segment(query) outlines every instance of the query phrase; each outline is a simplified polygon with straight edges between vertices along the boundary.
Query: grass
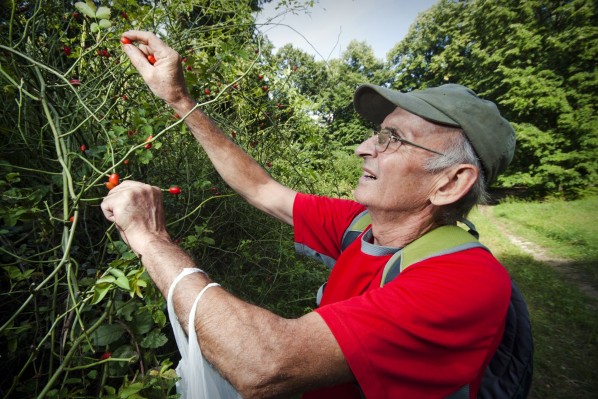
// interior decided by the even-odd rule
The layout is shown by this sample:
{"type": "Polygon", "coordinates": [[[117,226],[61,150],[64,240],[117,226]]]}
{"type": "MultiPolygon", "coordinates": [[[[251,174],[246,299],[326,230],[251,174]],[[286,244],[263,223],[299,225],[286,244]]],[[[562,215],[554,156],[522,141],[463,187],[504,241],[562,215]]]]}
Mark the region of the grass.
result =
{"type": "Polygon", "coordinates": [[[489,212],[476,212],[471,216],[481,234],[481,241],[490,248],[509,271],[525,297],[531,314],[535,344],[534,378],[530,398],[572,398],[593,397],[598,391],[598,355],[596,335],[598,331],[598,301],[594,297],[584,294],[568,274],[574,273],[583,277],[585,283],[598,287],[598,197],[578,201],[566,202],[529,203],[512,201],[492,207],[489,212]],[[504,234],[504,227],[511,233],[542,246],[554,257],[567,259],[566,272],[537,261],[510,241],[504,234]]]}

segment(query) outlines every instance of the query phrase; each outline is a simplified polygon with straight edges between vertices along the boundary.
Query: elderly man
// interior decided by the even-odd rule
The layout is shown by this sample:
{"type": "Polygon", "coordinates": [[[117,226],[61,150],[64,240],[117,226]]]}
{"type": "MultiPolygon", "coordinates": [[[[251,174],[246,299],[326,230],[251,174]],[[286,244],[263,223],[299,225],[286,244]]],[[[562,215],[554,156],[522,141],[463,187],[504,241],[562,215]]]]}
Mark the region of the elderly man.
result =
{"type": "MultiPolygon", "coordinates": [[[[174,310],[185,328],[195,328],[205,358],[245,397],[288,397],[299,392],[308,398],[444,398],[466,386],[474,399],[484,370],[501,340],[511,291],[509,274],[487,250],[474,248],[427,259],[406,268],[399,277],[381,287],[383,269],[394,252],[441,226],[454,224],[485,196],[485,187],[510,163],[515,145],[513,128],[500,115],[494,104],[479,98],[464,86],[448,85],[406,94],[366,84],[357,89],[354,100],[356,110],[367,119],[380,124],[381,130],[365,139],[355,152],[363,159],[363,172],[355,191],[355,202],[298,193],[272,179],[252,158],[231,142],[199,108],[188,115],[185,121],[225,181],[253,206],[293,226],[298,249],[335,263],[319,309],[297,319],[286,319],[240,300],[218,286],[204,292],[192,327],[184,325],[195,298],[211,281],[207,275],[195,272],[180,279],[173,295],[174,310]],[[367,208],[372,224],[341,253],[342,235],[355,217],[367,208]]],[[[165,296],[176,277],[186,268],[196,267],[190,257],[171,241],[164,224],[160,189],[128,180],[109,192],[102,205],[105,216],[116,224],[124,240],[139,255],[153,281],[165,296]]],[[[186,115],[196,104],[185,87],[179,55],[154,35],[148,32],[130,31],[123,34],[133,42],[122,47],[155,95],[167,102],[180,115],[186,115]],[[146,59],[151,53],[158,60],[152,65],[146,59]]]]}

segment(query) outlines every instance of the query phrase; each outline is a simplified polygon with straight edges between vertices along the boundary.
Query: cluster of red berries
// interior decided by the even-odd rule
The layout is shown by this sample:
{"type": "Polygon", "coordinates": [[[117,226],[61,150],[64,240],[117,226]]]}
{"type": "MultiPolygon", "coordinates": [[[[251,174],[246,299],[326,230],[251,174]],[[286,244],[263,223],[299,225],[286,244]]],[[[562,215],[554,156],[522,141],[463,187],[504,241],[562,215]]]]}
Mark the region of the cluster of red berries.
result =
{"type": "Polygon", "coordinates": [[[98,56],[103,57],[110,58],[111,56],[107,49],[98,49],[97,52],[98,56]]]}

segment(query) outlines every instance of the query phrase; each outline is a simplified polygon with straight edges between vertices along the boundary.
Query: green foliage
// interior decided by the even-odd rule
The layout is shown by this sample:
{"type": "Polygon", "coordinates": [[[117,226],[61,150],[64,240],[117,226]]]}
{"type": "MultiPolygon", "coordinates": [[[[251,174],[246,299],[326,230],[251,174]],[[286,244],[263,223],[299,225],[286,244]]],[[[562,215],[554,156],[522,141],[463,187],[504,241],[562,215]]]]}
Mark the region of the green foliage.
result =
{"type": "MultiPolygon", "coordinates": [[[[288,45],[272,55],[272,45],[255,30],[253,13],[264,1],[170,1],[168,5],[124,0],[70,3],[39,0],[35,2],[4,2],[0,12],[0,88],[3,98],[0,115],[0,281],[5,288],[0,305],[0,343],[4,349],[0,369],[5,397],[61,397],[154,398],[174,396],[176,350],[167,320],[164,303],[135,254],[131,253],[98,208],[107,191],[105,184],[110,174],[162,187],[169,232],[216,280],[236,295],[290,318],[312,310],[314,294],[328,272],[323,266],[294,256],[291,229],[254,210],[225,186],[181,119],[152,95],[120,49],[120,33],[131,28],[158,32],[181,56],[189,89],[200,105],[231,138],[283,184],[302,191],[349,198],[360,173],[360,160],[352,153],[370,125],[355,114],[351,100],[356,87],[365,82],[409,89],[452,81],[468,84],[485,96],[498,101],[517,129],[519,148],[509,174],[499,181],[502,186],[523,186],[538,194],[577,196],[595,184],[597,135],[595,54],[596,46],[595,11],[583,1],[541,3],[537,2],[442,1],[415,24],[406,40],[395,47],[386,63],[376,59],[367,43],[352,42],[340,59],[324,62],[288,45]],[[173,184],[181,188],[181,195],[167,194],[173,184]]],[[[281,3],[298,11],[306,6],[295,0],[281,3]]]]}
{"type": "Polygon", "coordinates": [[[393,87],[408,90],[451,82],[467,85],[484,97],[497,102],[503,113],[517,128],[518,145],[515,162],[506,176],[498,182],[505,187],[522,186],[529,188],[531,193],[538,196],[549,194],[572,198],[580,197],[587,188],[595,186],[598,173],[596,164],[598,125],[594,100],[598,94],[598,73],[595,63],[598,36],[596,8],[591,1],[579,0],[566,2],[533,0],[496,2],[485,0],[452,1],[444,0],[418,18],[406,38],[392,49],[387,58],[396,73],[391,83],[393,87]]]}
{"type": "Polygon", "coordinates": [[[315,107],[297,88],[307,81],[294,66],[272,57],[270,45],[254,31],[252,10],[262,3],[172,1],[166,6],[118,0],[104,4],[80,2],[76,6],[57,1],[10,3],[0,16],[0,76],[3,98],[0,125],[3,145],[0,151],[0,280],[5,288],[0,306],[1,382],[4,397],[61,397],[154,398],[173,397],[176,378],[172,365],[178,360],[165,312],[165,304],[136,257],[119,238],[114,228],[104,218],[98,206],[107,192],[105,184],[110,174],[118,172],[121,180],[140,180],[162,188],[170,233],[211,274],[230,291],[288,317],[297,317],[312,309],[316,288],[325,280],[325,268],[294,257],[291,230],[250,208],[224,185],[182,121],[183,115],[176,115],[152,95],[120,49],[120,33],[131,28],[157,31],[182,54],[186,79],[195,98],[235,141],[285,184],[310,191],[315,168],[328,171],[324,181],[334,181],[333,165],[323,152],[324,134],[308,113],[315,107]],[[182,189],[177,197],[166,192],[174,184],[182,189]]]}

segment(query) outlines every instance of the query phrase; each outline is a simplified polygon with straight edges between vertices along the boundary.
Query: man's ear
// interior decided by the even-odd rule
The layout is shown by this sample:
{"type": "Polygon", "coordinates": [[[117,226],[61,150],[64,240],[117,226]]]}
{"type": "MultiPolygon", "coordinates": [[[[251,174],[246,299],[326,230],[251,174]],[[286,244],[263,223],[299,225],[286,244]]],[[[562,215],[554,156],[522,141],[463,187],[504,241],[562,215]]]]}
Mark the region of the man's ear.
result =
{"type": "Polygon", "coordinates": [[[436,189],[429,199],[433,204],[439,206],[446,205],[457,202],[460,199],[467,194],[479,177],[479,169],[473,165],[469,164],[460,164],[441,172],[441,178],[438,180],[436,189]]]}

